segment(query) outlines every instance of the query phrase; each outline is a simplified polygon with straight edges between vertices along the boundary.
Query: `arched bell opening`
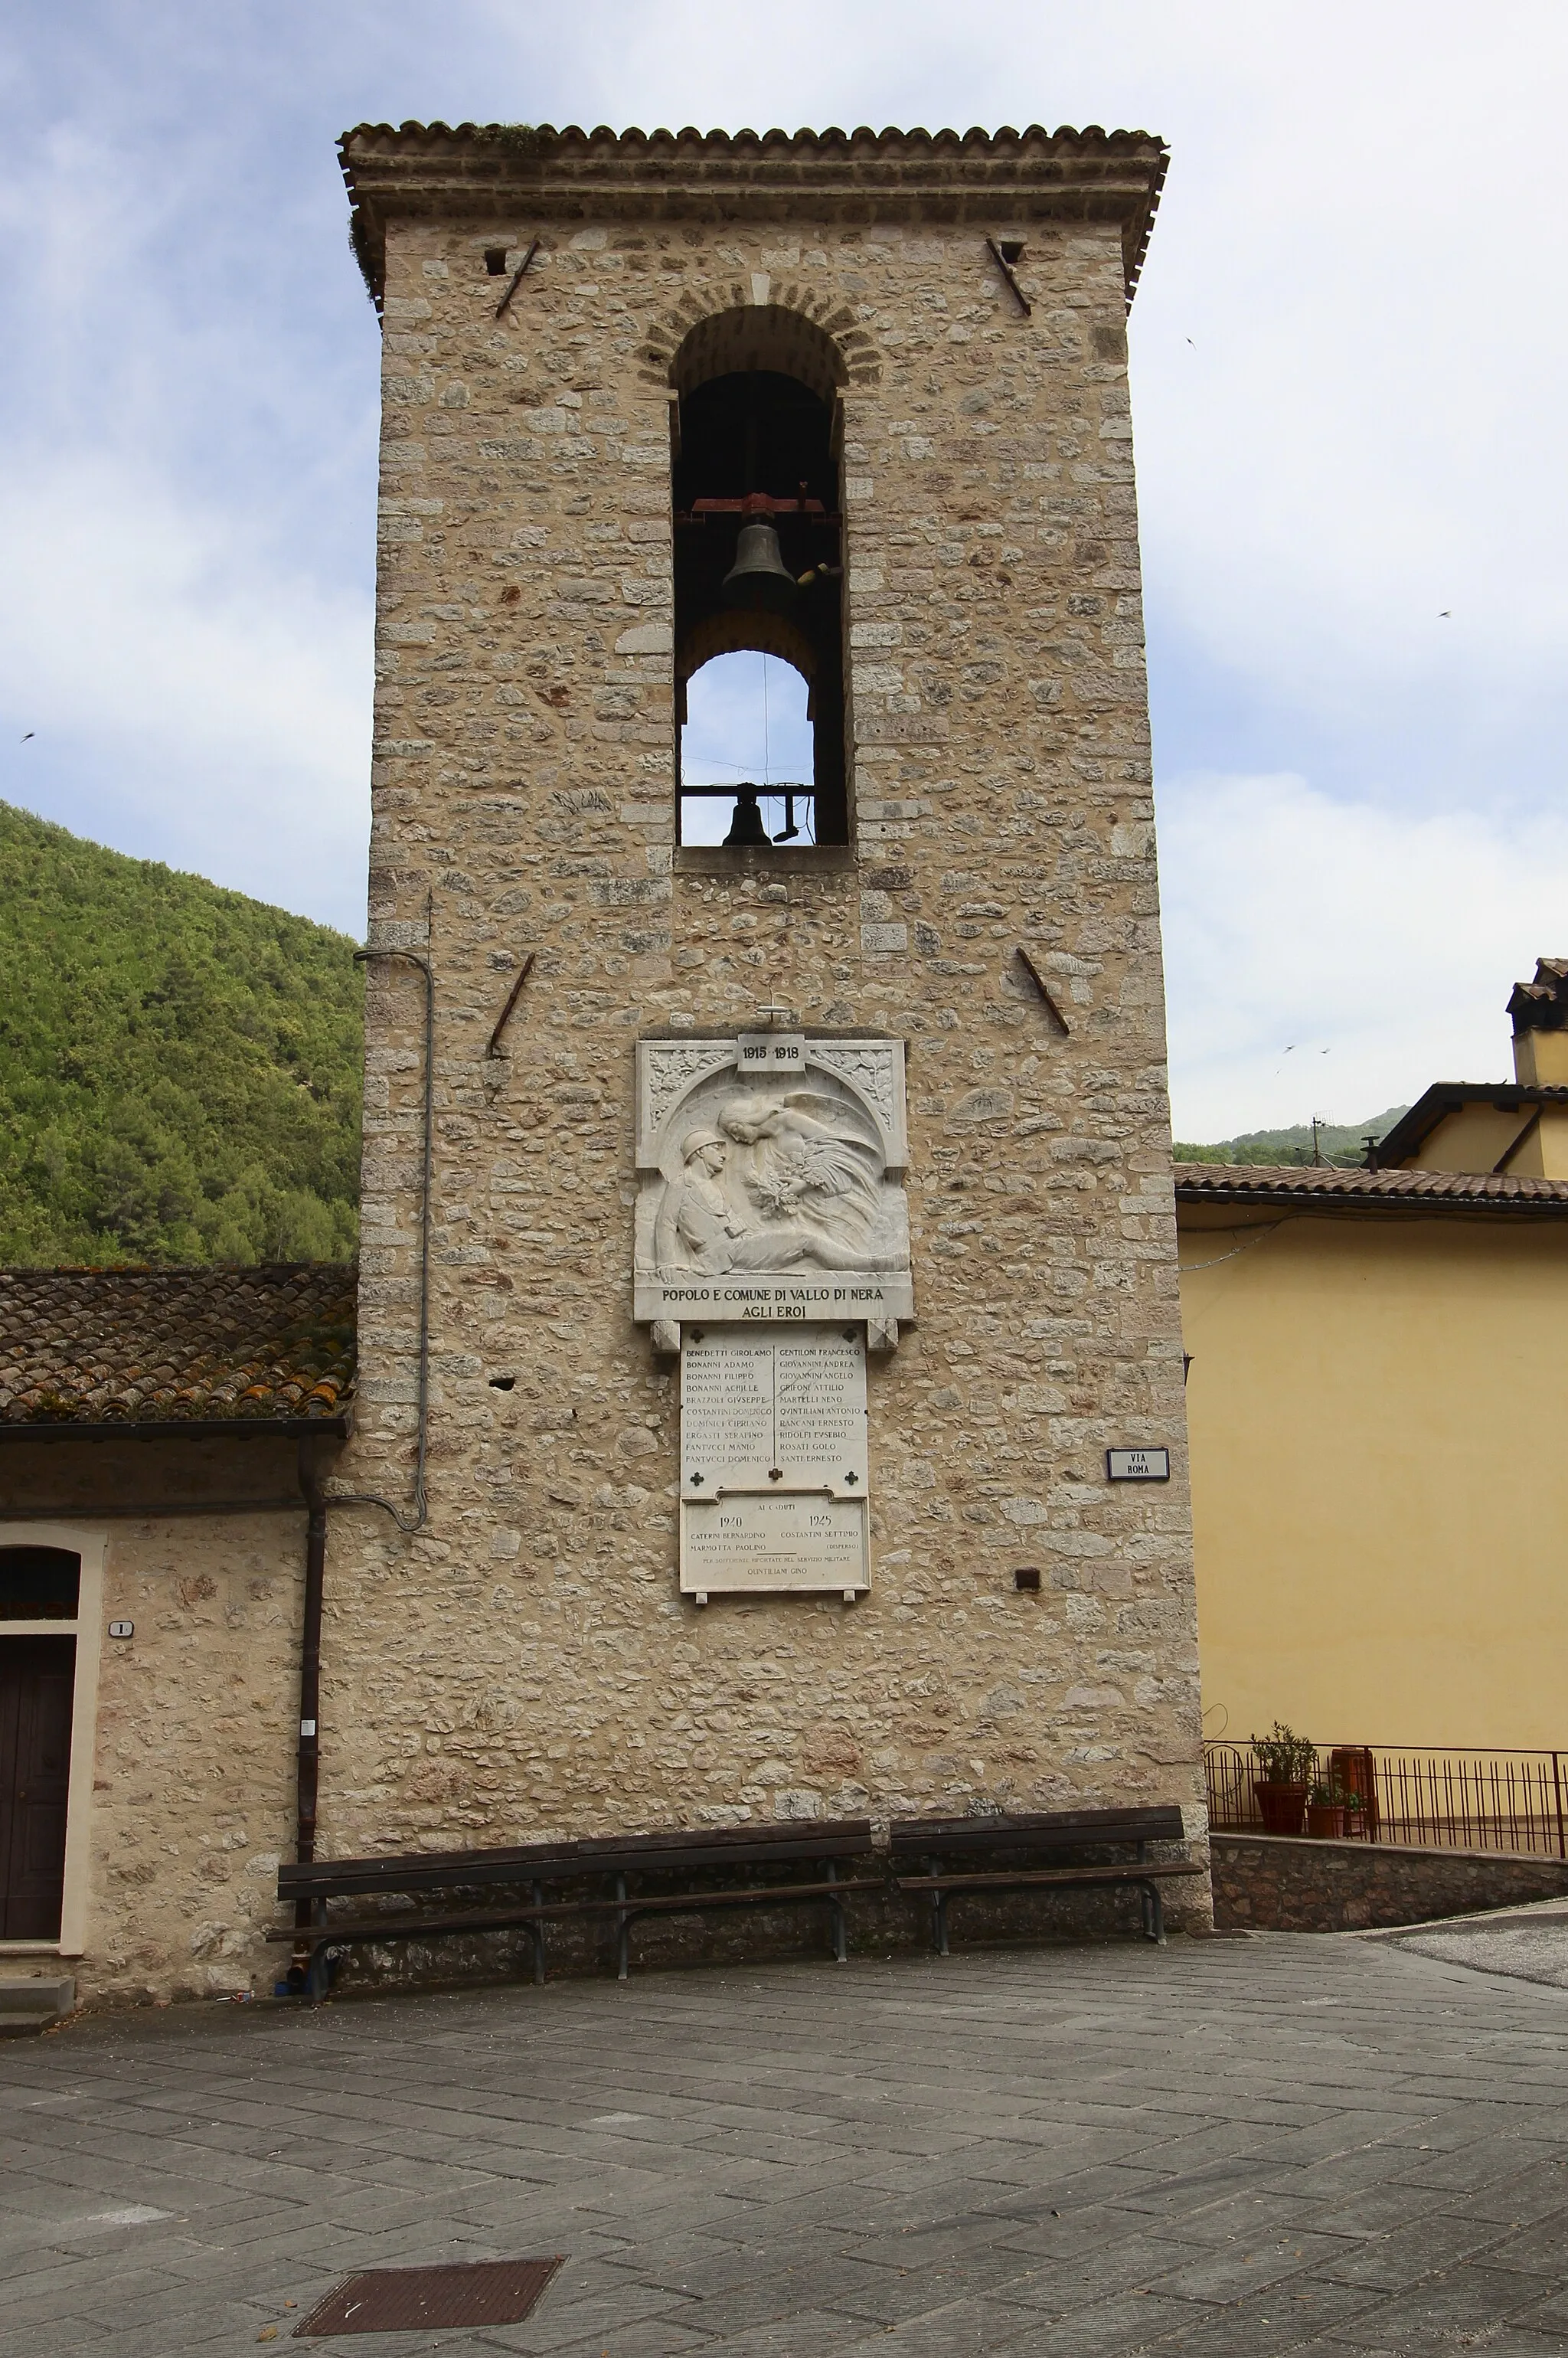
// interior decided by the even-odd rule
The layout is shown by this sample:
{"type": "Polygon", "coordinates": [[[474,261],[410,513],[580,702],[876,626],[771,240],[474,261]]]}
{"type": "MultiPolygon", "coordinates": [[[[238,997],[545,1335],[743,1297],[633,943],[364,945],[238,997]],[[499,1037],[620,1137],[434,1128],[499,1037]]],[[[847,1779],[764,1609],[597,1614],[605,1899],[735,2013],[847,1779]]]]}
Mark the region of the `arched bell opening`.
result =
{"type": "Polygon", "coordinates": [[[795,651],[776,643],[768,649],[722,648],[697,665],[685,684],[681,736],[682,840],[688,845],[727,845],[755,848],[773,843],[807,849],[815,842],[815,801],[797,783],[811,773],[813,733],[811,684],[795,651]]]}
{"type": "Polygon", "coordinates": [[[685,777],[680,740],[688,718],[687,682],[716,657],[746,653],[776,657],[798,673],[809,688],[810,758],[796,779],[736,778],[731,842],[767,840],[747,799],[755,793],[789,787],[798,801],[794,842],[842,843],[848,841],[842,589],[843,546],[835,400],[843,363],[830,338],[798,315],[775,307],[751,307],[697,323],[676,355],[674,460],[676,759],[680,839],[716,840],[712,827],[686,823],[698,803],[724,798],[725,787],[685,777]]]}

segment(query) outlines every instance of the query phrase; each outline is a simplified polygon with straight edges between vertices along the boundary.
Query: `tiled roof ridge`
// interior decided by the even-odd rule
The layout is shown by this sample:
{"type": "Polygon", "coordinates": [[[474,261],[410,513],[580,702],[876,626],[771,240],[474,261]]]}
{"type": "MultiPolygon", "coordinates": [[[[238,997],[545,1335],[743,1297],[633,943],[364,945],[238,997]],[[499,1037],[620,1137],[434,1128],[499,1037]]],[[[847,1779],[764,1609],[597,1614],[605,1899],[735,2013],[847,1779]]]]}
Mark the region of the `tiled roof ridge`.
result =
{"type": "Polygon", "coordinates": [[[1506,1174],[1393,1169],[1369,1171],[1336,1166],[1177,1163],[1173,1165],[1174,1184],[1179,1200],[1289,1199],[1473,1204],[1499,1208],[1568,1210],[1568,1181],[1506,1174]]]}
{"type": "Polygon", "coordinates": [[[238,1279],[308,1278],[328,1271],[352,1277],[358,1270],[356,1262],[167,1263],[163,1262],[65,1262],[0,1266],[0,1281],[67,1276],[89,1276],[96,1278],[163,1278],[179,1280],[222,1272],[238,1279]]]}
{"type": "Polygon", "coordinates": [[[765,131],[656,127],[649,133],[638,127],[527,125],[465,121],[454,125],[438,119],[426,124],[411,119],[399,124],[362,122],[342,134],[340,147],[357,138],[397,138],[431,143],[452,140],[505,143],[520,154],[575,146],[638,150],[697,146],[709,153],[737,154],[783,148],[794,152],[854,147],[885,153],[915,150],[1008,152],[1032,146],[1097,145],[1118,151],[1166,145],[1159,135],[1141,129],[1108,129],[1098,124],[1059,126],[1054,131],[1035,122],[1020,130],[1011,126],[928,129],[914,126],[803,127],[790,133],[776,125],[765,131]]]}

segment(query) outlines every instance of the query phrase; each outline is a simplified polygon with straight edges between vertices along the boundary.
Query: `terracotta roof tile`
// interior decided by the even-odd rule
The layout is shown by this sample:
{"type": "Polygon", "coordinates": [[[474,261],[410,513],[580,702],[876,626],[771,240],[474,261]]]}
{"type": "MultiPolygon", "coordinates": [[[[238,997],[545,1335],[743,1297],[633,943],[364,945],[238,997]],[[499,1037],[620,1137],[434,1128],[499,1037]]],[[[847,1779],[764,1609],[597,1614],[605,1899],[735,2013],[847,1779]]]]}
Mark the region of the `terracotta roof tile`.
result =
{"type": "Polygon", "coordinates": [[[784,131],[653,130],[406,122],[359,124],[338,144],[355,225],[355,243],[378,306],[383,294],[385,226],[391,217],[500,219],[522,208],[530,223],[613,216],[639,222],[687,216],[726,222],[824,217],[962,221],[994,225],[998,220],[1115,222],[1120,227],[1128,301],[1138,282],[1168,163],[1168,149],[1157,135],[1096,125],[956,130],[894,127],[784,131]]]}
{"type": "Polygon", "coordinates": [[[1516,1037],[1531,1031],[1568,1029],[1568,959],[1539,958],[1532,982],[1516,984],[1507,1005],[1516,1037]]]}
{"type": "Polygon", "coordinates": [[[1347,1205],[1467,1208],[1568,1215],[1568,1181],[1501,1174],[1399,1169],[1373,1171],[1318,1166],[1226,1165],[1176,1163],[1173,1173],[1177,1201],[1187,1204],[1266,1202],[1303,1206],[1347,1205]]]}
{"type": "Polygon", "coordinates": [[[336,1420],[345,1414],[352,1395],[355,1367],[356,1276],[351,1266],[317,1264],[146,1269],[0,1269],[0,1424],[210,1422],[336,1420]]]}

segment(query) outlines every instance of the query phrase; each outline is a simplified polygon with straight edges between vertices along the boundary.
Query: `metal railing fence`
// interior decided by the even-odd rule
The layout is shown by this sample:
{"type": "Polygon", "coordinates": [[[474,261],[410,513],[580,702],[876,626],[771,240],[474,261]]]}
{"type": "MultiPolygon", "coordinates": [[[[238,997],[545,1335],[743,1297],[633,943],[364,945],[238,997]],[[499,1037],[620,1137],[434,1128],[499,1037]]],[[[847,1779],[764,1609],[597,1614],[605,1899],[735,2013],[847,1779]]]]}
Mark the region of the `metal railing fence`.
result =
{"type": "MultiPolygon", "coordinates": [[[[1468,1747],[1422,1747],[1327,1744],[1317,1746],[1315,1779],[1360,1790],[1371,1806],[1350,1816],[1346,1829],[1349,1837],[1426,1846],[1568,1856],[1568,1753],[1468,1747]]],[[[1209,1820],[1215,1831],[1262,1831],[1262,1819],[1252,1787],[1260,1770],[1250,1745],[1223,1741],[1205,1742],[1209,1820]]]]}

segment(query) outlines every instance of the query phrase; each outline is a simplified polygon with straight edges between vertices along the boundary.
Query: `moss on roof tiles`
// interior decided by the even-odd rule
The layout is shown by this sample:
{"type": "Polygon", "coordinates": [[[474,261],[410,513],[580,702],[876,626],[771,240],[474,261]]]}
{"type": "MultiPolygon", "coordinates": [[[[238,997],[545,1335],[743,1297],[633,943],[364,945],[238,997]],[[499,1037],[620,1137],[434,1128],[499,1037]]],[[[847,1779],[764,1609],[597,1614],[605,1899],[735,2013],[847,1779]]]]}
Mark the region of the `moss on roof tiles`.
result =
{"type": "Polygon", "coordinates": [[[103,1270],[0,1270],[0,1424],[206,1422],[235,1420],[337,1419],[351,1400],[355,1370],[355,1271],[346,1264],[103,1270]]]}

